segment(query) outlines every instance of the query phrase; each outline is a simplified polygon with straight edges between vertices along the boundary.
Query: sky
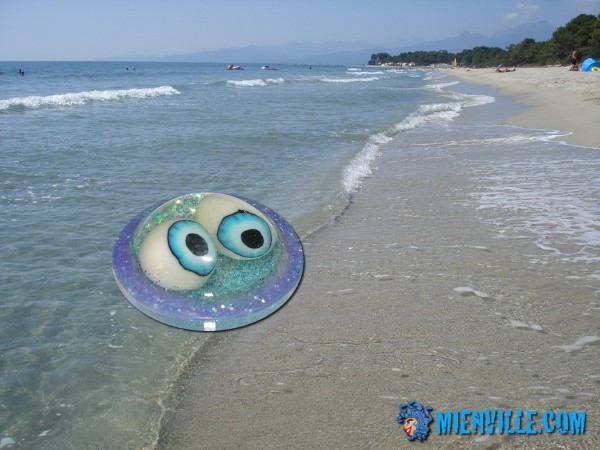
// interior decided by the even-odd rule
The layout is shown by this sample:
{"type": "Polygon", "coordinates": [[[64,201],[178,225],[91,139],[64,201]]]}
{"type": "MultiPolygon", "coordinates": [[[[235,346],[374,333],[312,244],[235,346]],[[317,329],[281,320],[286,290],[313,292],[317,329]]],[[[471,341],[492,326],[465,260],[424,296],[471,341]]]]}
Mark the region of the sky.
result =
{"type": "Polygon", "coordinates": [[[528,22],[546,21],[555,27],[562,26],[581,13],[599,15],[600,0],[537,0],[525,1],[503,0],[165,0],[0,0],[0,61],[51,60],[98,60],[116,57],[144,55],[156,57],[253,45],[280,45],[297,42],[321,44],[332,41],[351,42],[367,42],[375,45],[396,44],[403,42],[436,40],[453,37],[465,31],[487,35],[528,22]]]}

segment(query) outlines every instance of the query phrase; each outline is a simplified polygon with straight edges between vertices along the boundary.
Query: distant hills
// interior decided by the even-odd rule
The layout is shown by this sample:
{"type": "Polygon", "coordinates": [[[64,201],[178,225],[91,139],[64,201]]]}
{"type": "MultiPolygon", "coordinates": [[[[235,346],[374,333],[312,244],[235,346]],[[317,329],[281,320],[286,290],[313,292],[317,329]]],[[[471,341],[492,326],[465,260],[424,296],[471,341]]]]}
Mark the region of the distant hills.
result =
{"type": "Polygon", "coordinates": [[[556,28],[545,21],[540,22],[525,24],[486,36],[465,31],[457,36],[441,40],[431,41],[390,43],[377,46],[364,42],[331,42],[323,44],[305,43],[293,43],[276,46],[250,46],[198,52],[158,57],[142,56],[134,56],[110,58],[114,61],[139,61],[186,62],[243,63],[276,64],[366,64],[374,53],[387,52],[393,54],[411,51],[429,51],[446,50],[454,53],[479,46],[499,47],[504,48],[511,44],[517,44],[527,37],[539,41],[549,40],[556,28]]]}
{"type": "Polygon", "coordinates": [[[550,39],[556,28],[545,21],[541,21],[536,23],[529,23],[513,28],[497,32],[490,36],[486,36],[474,33],[464,32],[455,37],[437,41],[424,42],[400,49],[400,52],[413,51],[431,51],[446,50],[452,53],[457,53],[463,50],[481,46],[504,48],[511,44],[517,44],[526,38],[531,38],[537,41],[544,41],[550,39]]]}

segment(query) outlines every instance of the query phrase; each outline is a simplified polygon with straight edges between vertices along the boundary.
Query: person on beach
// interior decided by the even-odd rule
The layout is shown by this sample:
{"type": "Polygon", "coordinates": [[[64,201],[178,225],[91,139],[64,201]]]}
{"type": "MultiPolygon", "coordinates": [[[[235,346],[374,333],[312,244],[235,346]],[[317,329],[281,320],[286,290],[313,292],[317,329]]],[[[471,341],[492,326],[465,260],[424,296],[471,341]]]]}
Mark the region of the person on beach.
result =
{"type": "Polygon", "coordinates": [[[512,72],[516,71],[516,67],[514,65],[512,69],[507,68],[503,69],[501,69],[501,66],[499,66],[496,68],[496,72],[503,73],[512,72]]]}
{"type": "Polygon", "coordinates": [[[571,65],[569,71],[578,71],[578,49],[577,49],[573,51],[571,61],[571,65]]]}

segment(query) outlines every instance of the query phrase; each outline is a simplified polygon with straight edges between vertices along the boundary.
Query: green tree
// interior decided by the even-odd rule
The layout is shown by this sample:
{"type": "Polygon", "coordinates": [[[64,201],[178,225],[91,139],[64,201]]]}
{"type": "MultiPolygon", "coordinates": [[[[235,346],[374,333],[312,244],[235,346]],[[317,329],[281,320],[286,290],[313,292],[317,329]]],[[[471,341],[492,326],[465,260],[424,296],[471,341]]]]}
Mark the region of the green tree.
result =
{"type": "Polygon", "coordinates": [[[564,62],[568,61],[573,50],[579,49],[581,55],[588,55],[592,49],[594,43],[594,39],[600,18],[592,15],[585,14],[581,14],[569,22],[564,26],[557,29],[553,34],[551,39],[555,55],[559,61],[564,62]]]}
{"type": "Polygon", "coordinates": [[[508,54],[506,60],[506,65],[530,65],[536,63],[536,41],[531,38],[526,38],[520,43],[514,46],[508,54]]]}
{"type": "Polygon", "coordinates": [[[369,63],[371,65],[376,65],[385,64],[389,62],[392,58],[392,56],[388,53],[380,53],[376,54],[372,54],[369,63]]]}
{"type": "Polygon", "coordinates": [[[589,42],[588,51],[588,55],[600,61],[600,13],[596,18],[592,28],[590,37],[589,42]]]}

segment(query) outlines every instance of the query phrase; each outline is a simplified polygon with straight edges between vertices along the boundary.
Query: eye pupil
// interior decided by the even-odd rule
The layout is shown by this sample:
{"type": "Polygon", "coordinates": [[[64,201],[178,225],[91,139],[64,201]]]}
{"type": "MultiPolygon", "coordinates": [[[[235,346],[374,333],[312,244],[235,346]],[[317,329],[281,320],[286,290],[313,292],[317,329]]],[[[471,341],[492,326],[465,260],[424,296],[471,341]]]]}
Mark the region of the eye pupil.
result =
{"type": "Polygon", "coordinates": [[[247,211],[240,210],[223,218],[220,223],[217,230],[216,235],[219,244],[223,247],[221,250],[227,256],[238,259],[252,259],[264,256],[270,251],[273,241],[272,233],[268,223],[264,219],[257,215],[247,211]]]}
{"type": "Polygon", "coordinates": [[[186,246],[194,255],[198,256],[202,256],[206,255],[209,251],[208,245],[205,239],[199,235],[194,233],[190,233],[186,235],[185,242],[186,246]]]}
{"type": "Polygon", "coordinates": [[[258,230],[254,229],[250,229],[242,232],[241,237],[242,242],[249,248],[256,249],[262,247],[264,243],[264,239],[262,235],[258,230]]]}

